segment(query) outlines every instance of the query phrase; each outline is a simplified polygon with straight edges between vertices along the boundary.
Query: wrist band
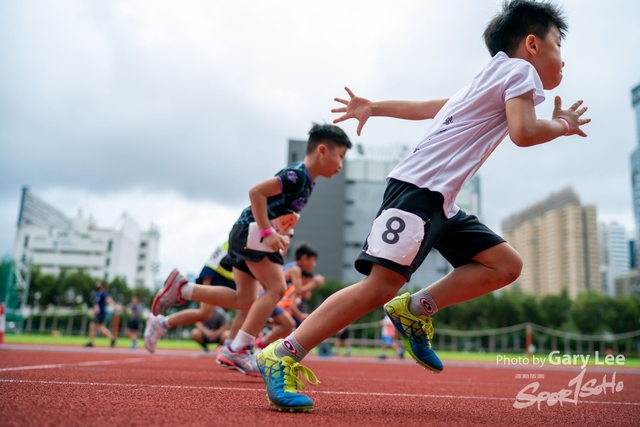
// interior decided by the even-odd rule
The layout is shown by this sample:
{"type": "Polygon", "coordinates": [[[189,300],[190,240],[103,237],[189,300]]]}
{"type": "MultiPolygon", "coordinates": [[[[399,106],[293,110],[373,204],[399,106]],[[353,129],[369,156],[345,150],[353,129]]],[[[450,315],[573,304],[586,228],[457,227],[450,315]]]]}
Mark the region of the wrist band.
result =
{"type": "Polygon", "coordinates": [[[269,228],[264,230],[260,230],[260,237],[265,237],[275,232],[275,229],[272,227],[269,228]]]}
{"type": "Polygon", "coordinates": [[[570,133],[571,129],[570,125],[567,120],[561,117],[556,118],[561,121],[565,124],[567,128],[567,132],[564,134],[566,135],[570,133]]]}

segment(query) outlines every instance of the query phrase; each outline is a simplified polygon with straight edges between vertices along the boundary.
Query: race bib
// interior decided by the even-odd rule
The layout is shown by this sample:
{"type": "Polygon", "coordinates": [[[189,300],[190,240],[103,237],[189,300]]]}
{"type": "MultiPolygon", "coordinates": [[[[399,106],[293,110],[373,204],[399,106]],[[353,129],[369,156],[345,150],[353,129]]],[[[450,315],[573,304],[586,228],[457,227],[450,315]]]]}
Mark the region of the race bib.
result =
{"type": "Polygon", "coordinates": [[[394,208],[391,208],[383,211],[381,215],[375,219],[367,240],[367,248],[366,253],[373,256],[389,260],[404,266],[410,266],[417,254],[424,237],[424,226],[425,222],[417,215],[394,208]]]}
{"type": "Polygon", "coordinates": [[[283,215],[272,220],[271,219],[271,223],[274,228],[278,233],[283,234],[295,227],[296,224],[300,216],[298,213],[288,213],[290,214],[283,215]]]}
{"type": "Polygon", "coordinates": [[[221,260],[227,255],[227,251],[220,247],[218,247],[204,264],[214,270],[219,267],[221,260]]]}
{"type": "MultiPolygon", "coordinates": [[[[253,222],[249,224],[247,243],[246,247],[249,249],[270,253],[274,252],[271,248],[264,243],[264,238],[260,236],[260,230],[256,222],[253,222]]],[[[271,220],[271,224],[277,233],[284,234],[293,228],[296,224],[300,216],[298,213],[290,213],[271,220]]]]}

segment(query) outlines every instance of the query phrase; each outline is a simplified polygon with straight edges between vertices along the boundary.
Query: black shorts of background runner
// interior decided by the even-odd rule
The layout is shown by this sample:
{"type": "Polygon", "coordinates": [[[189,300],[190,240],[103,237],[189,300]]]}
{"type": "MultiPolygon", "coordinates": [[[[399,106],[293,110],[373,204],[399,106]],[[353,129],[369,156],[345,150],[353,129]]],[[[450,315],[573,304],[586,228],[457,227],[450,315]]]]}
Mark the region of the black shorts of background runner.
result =
{"type": "Polygon", "coordinates": [[[232,266],[246,273],[255,278],[247,266],[246,261],[255,262],[259,262],[266,256],[274,263],[283,265],[284,261],[282,254],[279,251],[270,253],[248,249],[246,247],[249,225],[247,224],[235,224],[232,229],[229,236],[229,246],[227,255],[223,258],[221,262],[232,266]]]}

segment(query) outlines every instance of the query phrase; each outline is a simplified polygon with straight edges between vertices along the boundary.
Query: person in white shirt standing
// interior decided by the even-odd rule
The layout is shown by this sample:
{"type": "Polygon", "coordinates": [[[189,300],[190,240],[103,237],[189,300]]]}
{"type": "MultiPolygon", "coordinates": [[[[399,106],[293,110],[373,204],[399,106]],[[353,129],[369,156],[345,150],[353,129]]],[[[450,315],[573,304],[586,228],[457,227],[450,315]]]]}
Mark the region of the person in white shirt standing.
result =
{"type": "Polygon", "coordinates": [[[492,58],[471,83],[450,98],[423,102],[403,101],[373,102],[357,96],[347,87],[350,99],[334,99],[344,105],[331,111],[342,114],[334,123],[354,118],[358,121],[357,135],[371,116],[382,116],[413,120],[433,119],[412,153],[389,174],[383,201],[362,251],[355,262],[356,269],[367,276],[364,280],[333,294],[288,337],[265,348],[256,358],[266,385],[269,402],[281,410],[310,411],[313,407],[313,400],[284,384],[294,384],[291,372],[303,372],[313,386],[318,382],[316,376],[300,363],[308,352],[341,329],[381,305],[398,331],[410,355],[423,367],[437,373],[443,371],[443,364],[430,346],[433,336],[432,315],[442,308],[476,298],[512,283],[521,273],[522,259],[514,249],[475,217],[460,210],[454,203],[459,190],[474,174],[507,134],[517,146],[528,147],[548,142],[564,135],[587,136],[580,128],[591,121],[582,117],[586,110],[580,100],[563,111],[560,97],[556,97],[551,120],[537,119],[535,107],[544,100],[544,91],[557,87],[561,82],[563,65],[560,49],[567,27],[563,13],[554,3],[529,0],[513,0],[504,2],[503,10],[487,25],[484,36],[492,58]],[[396,296],[397,292],[419,267],[432,248],[438,249],[454,268],[448,275],[416,293],[396,296]],[[305,401],[305,406],[288,403],[305,401]]]}

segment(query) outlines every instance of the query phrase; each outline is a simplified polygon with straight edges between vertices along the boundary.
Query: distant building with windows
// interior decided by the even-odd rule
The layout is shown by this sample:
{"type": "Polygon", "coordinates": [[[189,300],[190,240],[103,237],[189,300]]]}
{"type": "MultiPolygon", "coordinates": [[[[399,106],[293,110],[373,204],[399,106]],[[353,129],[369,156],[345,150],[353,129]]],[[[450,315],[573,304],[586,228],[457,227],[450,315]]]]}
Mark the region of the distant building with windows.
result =
{"type": "Polygon", "coordinates": [[[570,297],[574,298],[581,293],[590,290],[602,293],[602,282],[600,272],[600,259],[597,230],[596,209],[593,205],[581,206],[579,198],[572,189],[567,188],[513,215],[502,221],[502,233],[507,242],[517,250],[523,259],[524,266],[520,277],[505,290],[517,289],[524,293],[538,296],[557,295],[566,289],[570,297]]]}
{"type": "MultiPolygon", "coordinates": [[[[632,105],[635,111],[637,136],[637,147],[631,155],[631,168],[632,194],[635,222],[635,238],[636,242],[640,242],[640,236],[637,234],[640,233],[640,84],[631,90],[632,101],[632,105]]],[[[637,257],[635,259],[634,266],[639,264],[637,257]]]]}
{"type": "MultiPolygon", "coordinates": [[[[343,161],[343,170],[331,179],[319,178],[308,203],[295,229],[295,234],[292,244],[292,249],[303,240],[318,249],[319,256],[316,272],[328,278],[333,278],[349,284],[362,280],[364,276],[355,270],[354,263],[364,244],[381,203],[386,185],[386,177],[399,161],[402,153],[397,155],[377,156],[383,158],[398,158],[394,160],[378,160],[367,158],[362,154],[355,159],[351,159],[343,161]]],[[[427,286],[445,276],[452,268],[437,250],[433,250],[408,284],[409,288],[416,286],[427,286]]],[[[480,178],[476,175],[463,188],[455,201],[461,209],[468,213],[480,216],[480,178]]],[[[304,159],[307,142],[300,140],[289,140],[288,164],[304,159]]],[[[293,256],[291,249],[287,259],[293,256]]]]}
{"type": "Polygon", "coordinates": [[[28,264],[39,267],[42,273],[57,275],[63,269],[77,270],[82,269],[88,274],[101,280],[110,281],[117,277],[123,277],[129,287],[144,286],[150,288],[155,288],[155,277],[158,271],[158,249],[160,236],[157,228],[153,227],[146,231],[141,230],[137,223],[127,214],[123,214],[116,227],[112,229],[98,228],[92,220],[79,217],[71,219],[24,187],[22,191],[22,197],[13,254],[13,258],[20,264],[28,264]]]}
{"type": "Polygon", "coordinates": [[[614,221],[609,223],[601,223],[599,227],[599,236],[601,271],[602,277],[603,293],[609,296],[613,297],[617,296],[616,291],[616,279],[627,275],[630,268],[629,246],[625,227],[614,221]]]}

